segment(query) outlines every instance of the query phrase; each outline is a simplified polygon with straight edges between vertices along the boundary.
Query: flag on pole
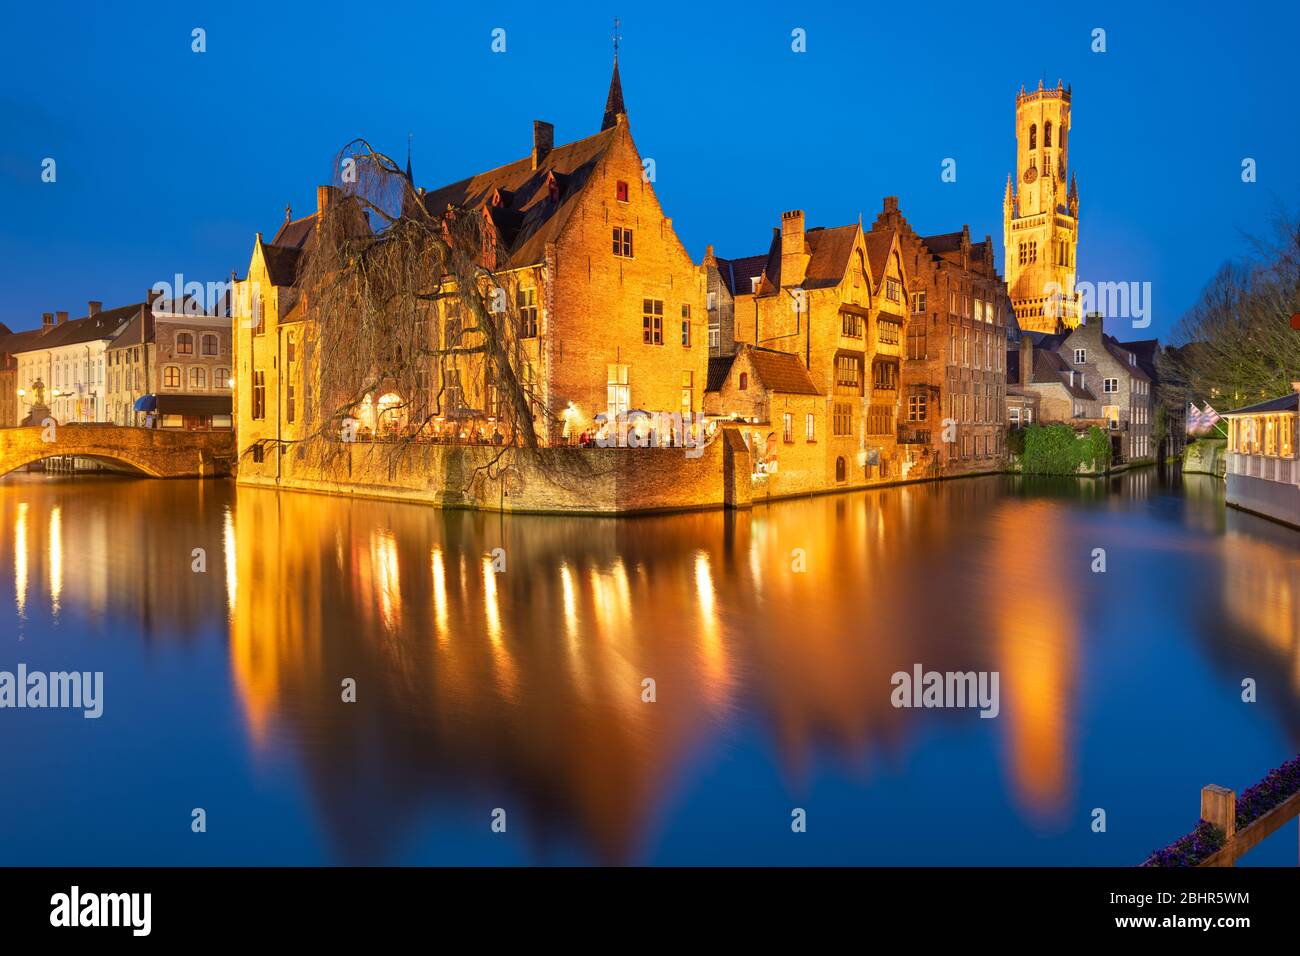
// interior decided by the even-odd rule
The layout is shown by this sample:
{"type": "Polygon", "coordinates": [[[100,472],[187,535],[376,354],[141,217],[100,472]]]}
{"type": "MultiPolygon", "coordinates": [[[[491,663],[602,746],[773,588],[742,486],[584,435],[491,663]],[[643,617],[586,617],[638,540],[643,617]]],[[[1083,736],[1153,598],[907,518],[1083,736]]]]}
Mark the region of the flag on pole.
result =
{"type": "Polygon", "coordinates": [[[1207,432],[1212,431],[1217,423],[1221,420],[1221,416],[1207,403],[1203,410],[1202,417],[1203,426],[1207,432]]]}
{"type": "Polygon", "coordinates": [[[1186,433],[1190,435],[1196,435],[1200,427],[1201,419],[1201,413],[1194,402],[1190,402],[1186,420],[1186,433]]]}

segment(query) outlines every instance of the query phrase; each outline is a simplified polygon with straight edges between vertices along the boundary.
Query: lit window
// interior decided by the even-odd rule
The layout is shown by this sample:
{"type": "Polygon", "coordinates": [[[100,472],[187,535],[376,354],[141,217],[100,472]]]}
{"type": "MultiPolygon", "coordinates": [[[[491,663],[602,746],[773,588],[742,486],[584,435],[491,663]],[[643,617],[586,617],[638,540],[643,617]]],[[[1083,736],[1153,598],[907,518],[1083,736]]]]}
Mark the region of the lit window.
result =
{"type": "Polygon", "coordinates": [[[185,355],[193,354],[194,348],[193,333],[185,332],[179,332],[176,338],[176,350],[178,354],[185,355]]]}
{"type": "Polygon", "coordinates": [[[519,334],[521,338],[530,338],[538,336],[538,309],[536,301],[536,288],[517,289],[517,307],[519,318],[519,334]]]}
{"type": "Polygon", "coordinates": [[[607,365],[607,404],[609,415],[613,417],[626,414],[629,407],[629,365],[607,365]]]}
{"type": "Polygon", "coordinates": [[[166,366],[164,369],[164,387],[169,388],[179,388],[181,383],[181,374],[178,366],[166,366]]]}
{"type": "Polygon", "coordinates": [[[663,300],[643,299],[643,344],[663,345],[663,300]]]}

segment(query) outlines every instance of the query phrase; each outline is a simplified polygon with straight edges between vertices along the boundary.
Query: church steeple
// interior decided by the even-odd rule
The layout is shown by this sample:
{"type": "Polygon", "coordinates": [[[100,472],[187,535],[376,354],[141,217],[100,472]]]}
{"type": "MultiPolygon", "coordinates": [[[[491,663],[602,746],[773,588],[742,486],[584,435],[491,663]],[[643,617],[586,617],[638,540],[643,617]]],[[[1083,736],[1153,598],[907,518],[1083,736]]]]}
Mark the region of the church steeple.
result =
{"type": "Polygon", "coordinates": [[[601,126],[601,130],[606,130],[617,125],[619,115],[626,117],[626,113],[620,79],[618,61],[618,52],[619,42],[621,38],[618,32],[619,20],[615,17],[613,38],[614,48],[614,65],[608,94],[601,126]]]}
{"type": "Polygon", "coordinates": [[[408,133],[408,153],[405,176],[409,183],[413,185],[412,162],[412,142],[413,134],[408,133]]]}

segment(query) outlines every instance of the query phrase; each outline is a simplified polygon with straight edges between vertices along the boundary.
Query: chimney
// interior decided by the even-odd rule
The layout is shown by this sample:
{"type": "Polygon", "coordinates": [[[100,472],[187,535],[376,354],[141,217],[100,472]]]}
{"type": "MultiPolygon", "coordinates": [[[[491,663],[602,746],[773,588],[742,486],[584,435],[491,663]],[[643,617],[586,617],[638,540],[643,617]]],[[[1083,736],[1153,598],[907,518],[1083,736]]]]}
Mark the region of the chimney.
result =
{"type": "Polygon", "coordinates": [[[1104,319],[1100,312],[1088,313],[1086,320],[1086,325],[1091,328],[1095,327],[1100,335],[1104,335],[1104,319]]]}
{"type": "Polygon", "coordinates": [[[331,195],[331,187],[327,185],[322,185],[317,187],[317,211],[318,215],[323,217],[330,203],[331,195]]]}
{"type": "Polygon", "coordinates": [[[706,266],[716,266],[716,258],[713,245],[709,243],[706,247],[703,263],[706,266]]]}
{"type": "Polygon", "coordinates": [[[159,299],[162,294],[161,291],[155,288],[150,288],[147,292],[146,304],[150,311],[152,311],[153,304],[159,299]]]}
{"type": "Polygon", "coordinates": [[[42,332],[50,331],[54,324],[54,315],[50,312],[42,313],[42,332]]]}
{"type": "Polygon", "coordinates": [[[56,311],[57,325],[64,325],[68,320],[68,311],[56,311]]]}
{"type": "Polygon", "coordinates": [[[102,301],[96,300],[88,300],[88,316],[92,317],[98,314],[102,309],[102,301]]]}
{"type": "Polygon", "coordinates": [[[1032,382],[1032,368],[1034,356],[1032,338],[1027,333],[1020,339],[1019,383],[1021,387],[1026,387],[1032,382]]]}
{"type": "Polygon", "coordinates": [[[533,120],[533,131],[532,168],[536,171],[552,150],[554,142],[554,124],[539,120],[533,120]]]}
{"type": "Polygon", "coordinates": [[[793,210],[782,213],[781,236],[781,284],[785,287],[799,286],[804,280],[809,259],[806,249],[805,234],[805,219],[803,210],[793,210]]]}

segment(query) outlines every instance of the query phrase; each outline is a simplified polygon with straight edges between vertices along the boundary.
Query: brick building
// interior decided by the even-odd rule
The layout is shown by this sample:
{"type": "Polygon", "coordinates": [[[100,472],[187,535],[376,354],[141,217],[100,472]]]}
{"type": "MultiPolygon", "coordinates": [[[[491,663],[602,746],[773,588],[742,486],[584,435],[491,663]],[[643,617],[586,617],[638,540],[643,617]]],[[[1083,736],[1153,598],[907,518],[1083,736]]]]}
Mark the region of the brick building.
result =
{"type": "Polygon", "coordinates": [[[957,232],[926,237],[918,235],[899,211],[897,197],[887,197],[871,232],[896,234],[909,277],[908,308],[910,313],[902,373],[902,408],[899,426],[899,441],[922,450],[937,465],[936,472],[948,475],[997,470],[1004,465],[1006,420],[1004,351],[1009,304],[1004,284],[996,269],[991,238],[972,244],[968,226],[957,232]]]}
{"type": "MultiPolygon", "coordinates": [[[[723,427],[737,429],[754,460],[753,497],[775,497],[819,491],[826,488],[824,444],[826,420],[825,395],[819,390],[799,357],[792,353],[741,344],[733,355],[710,358],[704,412],[723,421],[723,427]]],[[[847,472],[838,479],[846,482],[847,472]]]]}
{"type": "Polygon", "coordinates": [[[1006,402],[1009,427],[1021,427],[1033,424],[1068,424],[1081,431],[1091,425],[1105,425],[1101,418],[1101,404],[1087,385],[1082,374],[1070,366],[1054,348],[1060,341],[1048,336],[1044,347],[1036,347],[1033,334],[1027,333],[1021,337],[1018,348],[1008,350],[1006,356],[1008,388],[1006,402]]]}
{"type": "Polygon", "coordinates": [[[783,212],[780,227],[774,229],[767,253],[730,260],[716,258],[710,246],[702,269],[707,280],[710,328],[717,330],[718,351],[724,355],[746,347],[790,353],[801,361],[822,400],[826,426],[817,444],[822,459],[820,488],[831,489],[905,477],[916,463],[914,455],[899,451],[896,432],[902,343],[905,335],[907,274],[893,233],[865,234],[860,225],[806,228],[803,210],[783,212]]]}
{"type": "MultiPolygon", "coordinates": [[[[642,159],[631,135],[616,59],[599,133],[556,147],[551,123],[533,122],[531,153],[510,163],[422,193],[425,207],[431,215],[480,215],[491,240],[483,253],[494,278],[505,288],[517,336],[519,371],[536,410],[538,431],[546,443],[572,442],[602,415],[639,411],[695,414],[702,410],[709,348],[704,275],[684,249],[643,170],[642,159]]],[[[294,440],[302,430],[303,403],[311,400],[311,384],[300,369],[312,367],[309,330],[302,327],[305,312],[292,286],[303,256],[310,254],[319,213],[334,193],[321,187],[317,215],[285,223],[269,243],[257,239],[247,279],[237,285],[236,404],[241,452],[294,440]]],[[[492,422],[498,397],[492,383],[456,363],[430,371],[429,393],[446,397],[445,414],[492,422]]],[[[416,402],[416,395],[375,395],[371,412],[361,411],[362,424],[382,429],[386,408],[416,402]]],[[[240,465],[245,476],[281,475],[280,462],[265,461],[265,449],[251,451],[240,465]]],[[[430,336],[446,335],[459,318],[458,302],[447,300],[428,324],[430,336]]]]}

